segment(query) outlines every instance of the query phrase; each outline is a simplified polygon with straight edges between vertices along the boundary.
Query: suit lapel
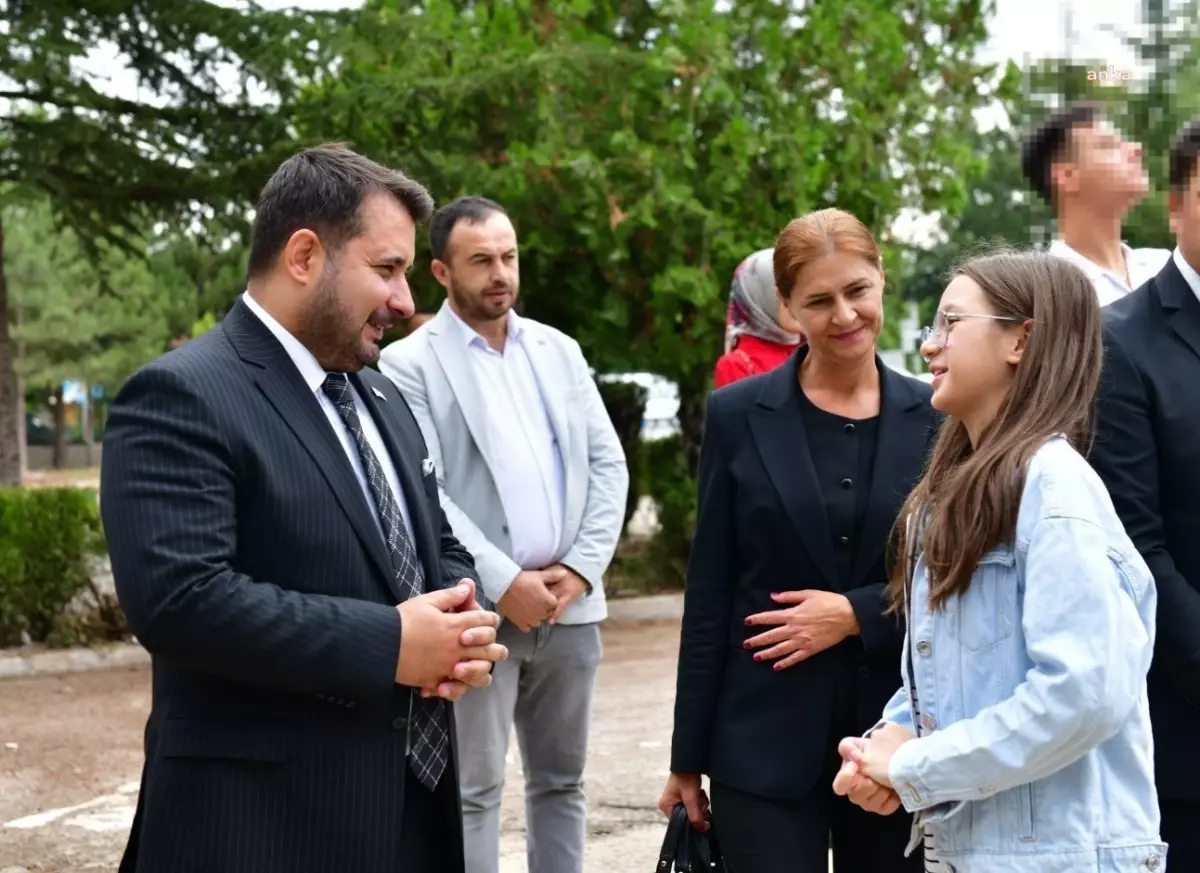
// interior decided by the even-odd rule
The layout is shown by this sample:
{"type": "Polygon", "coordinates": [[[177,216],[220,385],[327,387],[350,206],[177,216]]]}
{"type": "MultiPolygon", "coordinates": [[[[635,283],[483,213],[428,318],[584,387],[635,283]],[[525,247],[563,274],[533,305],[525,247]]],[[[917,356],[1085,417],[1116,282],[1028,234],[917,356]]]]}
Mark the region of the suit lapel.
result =
{"type": "Polygon", "coordinates": [[[315,394],[311,391],[286,351],[266,326],[239,300],[223,321],[222,327],[242,359],[258,368],[254,380],[258,388],[290,429],[313,460],[316,468],[327,482],[365,549],[391,589],[395,586],[394,575],[383,538],[379,536],[372,506],[368,503],[341,442],[333,430],[315,394]]]}
{"type": "MultiPolygon", "coordinates": [[[[433,520],[417,465],[422,459],[411,436],[402,429],[395,414],[389,414],[387,400],[380,400],[374,389],[375,373],[365,370],[349,377],[359,393],[378,427],[397,474],[411,521],[416,541],[415,545],[422,561],[429,591],[438,584],[439,552],[433,520]]],[[[395,582],[397,597],[400,597],[399,584],[395,582]]]]}
{"type": "Polygon", "coordinates": [[[1171,328],[1196,355],[1200,358],[1200,301],[1176,265],[1172,256],[1154,280],[1159,292],[1159,298],[1171,328]]]}
{"type": "Polygon", "coordinates": [[[802,412],[792,393],[799,390],[796,380],[797,369],[808,347],[802,347],[789,360],[766,376],[758,400],[758,408],[752,411],[749,425],[764,467],[793,526],[811,558],[834,591],[840,588],[828,519],[807,440],[802,412]]]}
{"type": "Polygon", "coordinates": [[[852,570],[852,581],[857,584],[877,561],[888,540],[897,512],[920,474],[930,434],[931,418],[928,405],[901,375],[880,364],[881,405],[875,456],[867,507],[859,543],[881,545],[877,550],[861,549],[855,554],[852,570]]]}
{"type": "MultiPolygon", "coordinates": [[[[1170,319],[1170,324],[1175,333],[1187,344],[1196,355],[1200,358],[1200,311],[1194,313],[1181,308],[1173,313],[1170,319]]],[[[1200,300],[1196,305],[1200,309],[1200,300]]]]}
{"type": "Polygon", "coordinates": [[[447,310],[448,303],[444,306],[425,328],[429,333],[429,343],[443,371],[461,410],[472,438],[490,469],[496,469],[488,439],[486,416],[481,395],[470,369],[469,355],[471,351],[456,329],[447,310]]]}

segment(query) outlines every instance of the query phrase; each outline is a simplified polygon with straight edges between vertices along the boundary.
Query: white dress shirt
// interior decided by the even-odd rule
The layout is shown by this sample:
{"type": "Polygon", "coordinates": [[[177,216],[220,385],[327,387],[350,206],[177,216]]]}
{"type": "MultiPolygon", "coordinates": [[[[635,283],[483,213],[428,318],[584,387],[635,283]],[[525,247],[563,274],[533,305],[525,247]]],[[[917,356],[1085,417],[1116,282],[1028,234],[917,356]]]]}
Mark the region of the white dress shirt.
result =
{"type": "Polygon", "coordinates": [[[1081,268],[1095,288],[1101,307],[1120,299],[1152,278],[1164,267],[1171,254],[1170,250],[1151,248],[1133,249],[1122,242],[1121,248],[1132,285],[1126,285],[1124,278],[1096,264],[1073,249],[1061,239],[1056,239],[1050,247],[1049,253],[1071,261],[1081,268]]]}
{"type": "MultiPolygon", "coordinates": [[[[322,389],[327,373],[310,351],[257,303],[246,291],[242,298],[247,307],[259,318],[283,346],[309,388],[315,395],[330,425],[336,433],[351,464],[378,530],[384,536],[377,508],[372,497],[357,444],[333,402],[322,389]]],[[[410,541],[416,546],[409,509],[392,460],[373,417],[351,382],[349,387],[366,440],[377,458],[399,506],[410,541]]]]}
{"type": "Polygon", "coordinates": [[[506,342],[501,353],[491,348],[486,340],[447,307],[460,336],[485,407],[488,444],[494,448],[494,476],[506,518],[512,549],[512,560],[523,569],[541,569],[557,561],[564,517],[565,497],[565,476],[562,456],[531,360],[524,346],[528,338],[517,314],[509,310],[506,342]]]}
{"type": "Polygon", "coordinates": [[[1199,301],[1200,299],[1200,272],[1186,261],[1178,247],[1173,252],[1173,259],[1176,266],[1199,301]]]}

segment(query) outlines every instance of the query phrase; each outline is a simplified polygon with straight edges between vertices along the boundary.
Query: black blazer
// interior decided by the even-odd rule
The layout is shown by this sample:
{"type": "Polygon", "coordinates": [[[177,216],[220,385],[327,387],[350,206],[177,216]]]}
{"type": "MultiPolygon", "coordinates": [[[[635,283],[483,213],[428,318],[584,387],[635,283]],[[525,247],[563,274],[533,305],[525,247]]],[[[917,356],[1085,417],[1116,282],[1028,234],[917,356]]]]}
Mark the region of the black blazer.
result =
{"type": "Polygon", "coordinates": [[[1200,800],[1200,760],[1195,753],[1195,740],[1200,722],[1200,301],[1171,259],[1154,279],[1105,309],[1106,356],[1098,405],[1098,427],[1090,460],[1108,487],[1118,515],[1155,577],[1158,601],[1154,660],[1148,682],[1159,792],[1173,798],[1200,800]]]}
{"type": "Polygon", "coordinates": [[[671,768],[675,772],[700,772],[739,791],[780,799],[800,798],[821,778],[841,736],[830,735],[834,697],[846,694],[837,685],[852,681],[860,731],[876,724],[887,701],[900,685],[899,665],[904,629],[897,617],[883,615],[888,566],[884,555],[899,508],[919,478],[937,430],[928,385],[880,365],[882,398],[876,458],[862,536],[855,545],[853,584],[842,590],[838,582],[833,541],[798,406],[788,400],[799,390],[796,373],[808,349],[803,345],[786,363],[772,371],[725,386],[710,396],[699,470],[697,520],[687,580],[678,672],[671,768]],[[742,644],[749,636],[745,616],[779,607],[769,597],[773,591],[807,589],[839,590],[851,601],[862,634],[777,674],[769,663],[756,663],[742,644]]]}
{"type": "MultiPolygon", "coordinates": [[[[404,782],[409,776],[405,748],[410,691],[394,684],[401,630],[387,549],[340,441],[287,353],[263,323],[240,300],[218,327],[150,364],[127,381],[113,403],[104,439],[100,505],[118,594],[134,633],[152,655],[153,689],[138,810],[121,870],[125,873],[328,873],[332,870],[397,871],[404,782]]],[[[423,475],[424,439],[405,402],[387,377],[367,369],[351,378],[379,426],[403,487],[426,577],[434,587],[476,577],[471,556],[455,539],[439,505],[435,476],[423,475]]],[[[446,822],[459,843],[446,847],[444,870],[462,872],[461,818],[446,822]]],[[[453,755],[444,778],[456,780],[453,755]]]]}

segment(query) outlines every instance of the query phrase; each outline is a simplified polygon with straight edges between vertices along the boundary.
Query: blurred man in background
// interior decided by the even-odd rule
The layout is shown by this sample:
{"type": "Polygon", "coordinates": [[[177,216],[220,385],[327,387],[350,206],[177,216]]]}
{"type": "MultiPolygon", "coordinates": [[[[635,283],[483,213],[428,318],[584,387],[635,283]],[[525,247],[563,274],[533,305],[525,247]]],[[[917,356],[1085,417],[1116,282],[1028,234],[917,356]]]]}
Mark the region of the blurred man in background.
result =
{"type": "Polygon", "coordinates": [[[1171,255],[1168,249],[1132,249],[1122,241],[1123,217],[1147,195],[1150,181],[1141,161],[1141,146],[1123,138],[1097,106],[1080,102],[1050,116],[1022,143],[1022,167],[1030,186],[1054,209],[1060,234],[1050,247],[1051,253],[1075,262],[1093,283],[1102,307],[1120,299],[1158,273],[1171,255]]]}

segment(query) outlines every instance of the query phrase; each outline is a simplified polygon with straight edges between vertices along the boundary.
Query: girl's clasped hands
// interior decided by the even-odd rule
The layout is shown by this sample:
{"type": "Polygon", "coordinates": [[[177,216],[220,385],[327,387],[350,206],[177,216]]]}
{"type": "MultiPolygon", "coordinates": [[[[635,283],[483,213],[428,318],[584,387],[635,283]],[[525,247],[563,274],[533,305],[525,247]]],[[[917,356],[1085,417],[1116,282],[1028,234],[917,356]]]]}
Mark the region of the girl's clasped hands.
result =
{"type": "Polygon", "coordinates": [[[869,811],[884,815],[892,814],[901,807],[901,802],[890,781],[889,770],[891,759],[901,745],[915,739],[914,735],[899,725],[886,722],[865,737],[847,737],[838,744],[843,763],[834,780],[833,789],[836,794],[848,797],[852,802],[869,811]]]}

